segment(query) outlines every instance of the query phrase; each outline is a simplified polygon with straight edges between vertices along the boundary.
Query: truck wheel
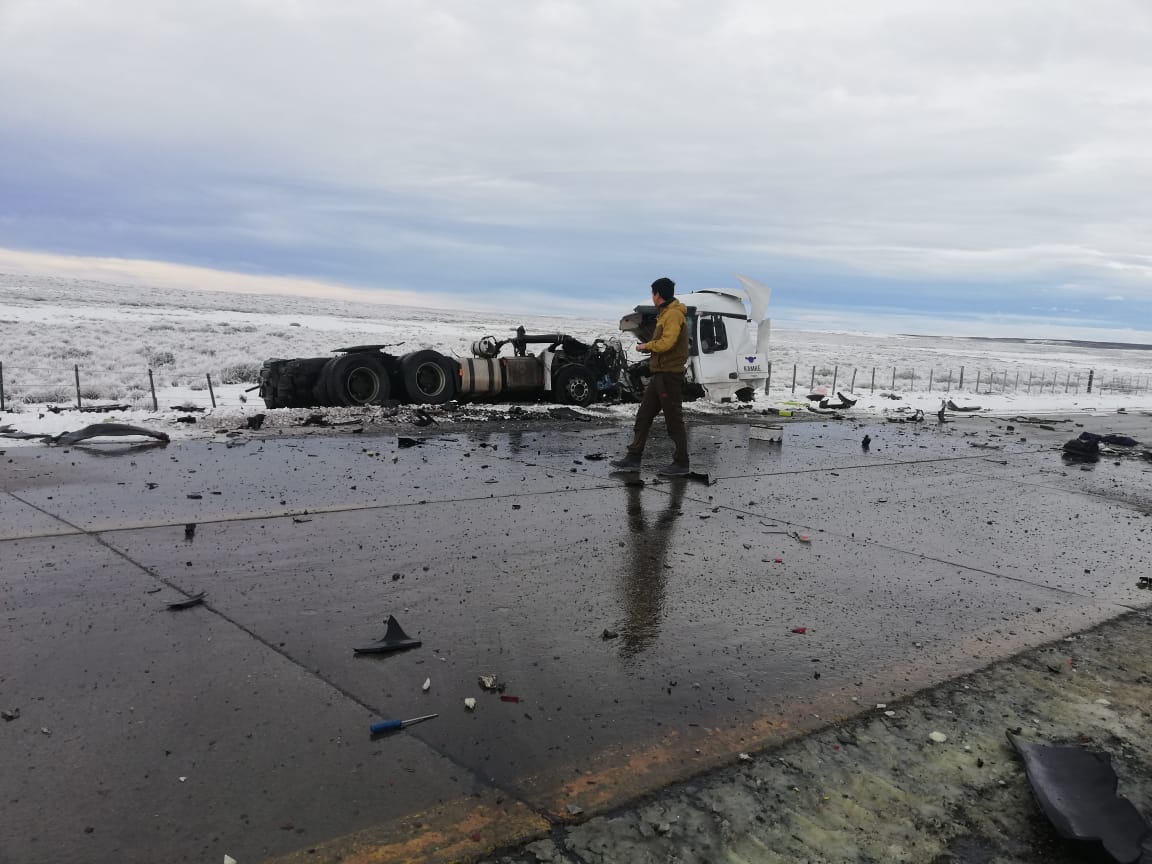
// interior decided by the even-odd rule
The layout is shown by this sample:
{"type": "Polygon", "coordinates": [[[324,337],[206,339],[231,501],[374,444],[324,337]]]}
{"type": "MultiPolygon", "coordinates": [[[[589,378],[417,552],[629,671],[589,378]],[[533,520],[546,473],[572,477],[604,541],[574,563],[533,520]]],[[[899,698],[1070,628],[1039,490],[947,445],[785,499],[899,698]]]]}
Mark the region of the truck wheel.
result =
{"type": "Polygon", "coordinates": [[[280,383],[285,369],[289,361],[278,359],[271,359],[264,362],[260,370],[259,379],[260,384],[259,394],[268,409],[285,407],[279,398],[280,383]]]}
{"type": "Polygon", "coordinates": [[[421,350],[403,356],[400,361],[401,375],[409,401],[422,404],[442,404],[452,399],[456,394],[457,373],[453,362],[434,350],[421,350]]]}
{"type": "Polygon", "coordinates": [[[328,360],[323,369],[316,387],[317,392],[322,389],[326,398],[325,404],[333,406],[357,406],[381,404],[388,399],[390,391],[388,378],[382,358],[368,353],[345,355],[328,360]]]}
{"type": "Polygon", "coordinates": [[[740,402],[748,403],[753,401],[756,392],[750,387],[744,387],[735,391],[735,395],[740,402]]]}
{"type": "Polygon", "coordinates": [[[554,377],[553,388],[557,401],[566,404],[585,407],[591,404],[596,400],[597,394],[596,386],[592,375],[585,367],[578,365],[569,365],[560,369],[554,377]]]}

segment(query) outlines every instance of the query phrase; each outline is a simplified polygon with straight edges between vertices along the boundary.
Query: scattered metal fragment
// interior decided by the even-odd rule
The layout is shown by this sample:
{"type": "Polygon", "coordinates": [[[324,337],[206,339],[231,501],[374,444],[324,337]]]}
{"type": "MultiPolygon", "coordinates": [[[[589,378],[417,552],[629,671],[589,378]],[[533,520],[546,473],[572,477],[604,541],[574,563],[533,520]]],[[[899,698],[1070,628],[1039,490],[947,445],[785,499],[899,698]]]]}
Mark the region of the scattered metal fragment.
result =
{"type": "Polygon", "coordinates": [[[982,410],[980,406],[958,406],[950,399],[946,401],[946,406],[949,410],[957,412],[973,412],[982,410]]]}
{"type": "Polygon", "coordinates": [[[1022,758],[1028,778],[1038,803],[1059,834],[1066,839],[1099,842],[1112,860],[1126,864],[1139,861],[1142,855],[1142,842],[1149,832],[1146,822],[1129,800],[1116,794],[1118,779],[1108,754],[1093,752],[1077,746],[1031,743],[1009,731],[1006,736],[1022,758]]]}
{"type": "Polygon", "coordinates": [[[204,602],[205,593],[203,591],[179,601],[174,601],[167,604],[167,609],[176,611],[185,609],[200,605],[204,602]]]}
{"type": "Polygon", "coordinates": [[[604,640],[610,640],[618,638],[619,634],[615,631],[605,628],[602,633],[600,637],[604,640]]]}
{"type": "Polygon", "coordinates": [[[476,706],[477,700],[473,697],[468,697],[463,700],[466,710],[470,711],[474,711],[476,706]]]}
{"type": "Polygon", "coordinates": [[[19,708],[15,708],[13,709],[5,709],[0,712],[0,718],[8,722],[14,721],[20,717],[21,713],[19,708]]]}
{"type": "Polygon", "coordinates": [[[374,644],[366,647],[354,648],[354,654],[379,654],[419,647],[423,642],[408,636],[394,617],[390,615],[387,621],[387,629],[385,635],[374,644]]]}
{"type": "Polygon", "coordinates": [[[494,675],[480,675],[479,680],[480,686],[487,691],[503,691],[503,686],[498,680],[498,676],[494,675]]]}

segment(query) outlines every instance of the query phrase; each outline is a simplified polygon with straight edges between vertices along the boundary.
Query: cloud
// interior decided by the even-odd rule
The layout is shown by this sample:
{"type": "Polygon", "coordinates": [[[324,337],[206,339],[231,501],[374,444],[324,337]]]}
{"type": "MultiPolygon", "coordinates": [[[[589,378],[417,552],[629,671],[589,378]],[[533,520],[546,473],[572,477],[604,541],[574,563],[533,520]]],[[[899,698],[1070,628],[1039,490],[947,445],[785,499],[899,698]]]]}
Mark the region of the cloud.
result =
{"type": "Polygon", "coordinates": [[[930,294],[942,303],[962,280],[1031,305],[1061,284],[1092,283],[1146,317],[1152,294],[1152,216],[1144,192],[1152,183],[1152,68],[1146,49],[1152,14],[1141,0],[974,0],[951,8],[909,0],[785,2],[781,0],[520,0],[499,4],[420,0],[106,0],[9,0],[0,7],[0,234],[10,246],[74,254],[154,259],[429,292],[521,292],[526,298],[577,287],[607,303],[658,271],[716,283],[735,270],[787,280],[800,270],[839,278],[838,302],[866,303],[879,278],[909,305],[930,294]]]}

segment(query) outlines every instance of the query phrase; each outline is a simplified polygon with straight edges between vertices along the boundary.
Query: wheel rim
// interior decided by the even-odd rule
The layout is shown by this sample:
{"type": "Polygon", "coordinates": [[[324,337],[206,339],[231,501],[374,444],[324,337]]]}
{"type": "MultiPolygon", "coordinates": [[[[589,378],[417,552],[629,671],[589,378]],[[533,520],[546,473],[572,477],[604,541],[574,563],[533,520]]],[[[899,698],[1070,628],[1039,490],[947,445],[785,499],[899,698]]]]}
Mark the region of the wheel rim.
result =
{"type": "Polygon", "coordinates": [[[418,390],[423,394],[429,397],[436,397],[442,392],[446,385],[447,377],[443,369],[437,363],[423,363],[417,369],[415,377],[418,390]]]}
{"type": "Polygon", "coordinates": [[[379,378],[374,370],[364,367],[358,367],[349,373],[346,380],[347,391],[352,400],[358,403],[363,404],[370,402],[377,398],[380,388],[379,378]]]}
{"type": "Polygon", "coordinates": [[[570,398],[575,402],[582,402],[587,398],[590,392],[590,387],[587,381],[582,378],[574,377],[568,382],[567,391],[570,398]]]}

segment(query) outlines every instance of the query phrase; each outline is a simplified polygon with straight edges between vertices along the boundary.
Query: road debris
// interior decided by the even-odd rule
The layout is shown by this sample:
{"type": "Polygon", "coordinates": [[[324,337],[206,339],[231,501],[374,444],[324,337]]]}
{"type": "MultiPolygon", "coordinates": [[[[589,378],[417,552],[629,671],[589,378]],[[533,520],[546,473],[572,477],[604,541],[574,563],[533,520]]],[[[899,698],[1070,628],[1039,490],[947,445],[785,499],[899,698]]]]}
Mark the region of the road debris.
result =
{"type": "Polygon", "coordinates": [[[0,710],[0,718],[7,722],[13,721],[19,718],[21,713],[19,708],[14,708],[12,709],[8,709],[0,710]]]}
{"type": "Polygon", "coordinates": [[[947,737],[945,734],[938,731],[932,731],[928,736],[931,741],[935,743],[943,743],[947,741],[947,737]]]}
{"type": "Polygon", "coordinates": [[[370,735],[376,735],[403,729],[415,724],[436,718],[439,714],[430,714],[406,720],[387,720],[375,722],[370,725],[370,735]]]}
{"type": "Polygon", "coordinates": [[[63,432],[58,435],[46,437],[45,443],[52,445],[69,446],[91,438],[138,436],[151,438],[162,443],[168,443],[171,439],[167,433],[156,431],[143,427],[120,423],[98,423],[89,425],[75,432],[63,432]]]}
{"type": "Polygon", "coordinates": [[[469,711],[474,711],[477,703],[477,700],[473,697],[468,697],[463,700],[465,709],[469,711]]]}
{"type": "Polygon", "coordinates": [[[431,682],[430,678],[426,678],[422,686],[422,691],[426,693],[430,691],[431,686],[431,682]]]}
{"type": "Polygon", "coordinates": [[[200,605],[204,602],[205,592],[201,591],[182,600],[174,601],[167,604],[167,610],[178,611],[194,607],[200,605]]]}
{"type": "Polygon", "coordinates": [[[1030,742],[1009,731],[1006,736],[1024,762],[1025,770],[1038,803],[1059,835],[1067,839],[1099,842],[1111,858],[1118,862],[1135,862],[1141,860],[1143,840],[1150,830],[1144,819],[1129,800],[1116,794],[1119,779],[1112,767],[1110,756],[1072,745],[1050,745],[1030,742]]]}
{"type": "Polygon", "coordinates": [[[504,684],[498,680],[498,676],[494,674],[489,675],[479,675],[479,684],[485,691],[494,692],[503,692],[505,688],[504,684]]]}
{"type": "Polygon", "coordinates": [[[388,653],[418,647],[423,643],[419,640],[409,637],[395,618],[390,615],[387,620],[387,629],[385,635],[379,639],[374,644],[364,647],[354,648],[354,655],[388,653]]]}

